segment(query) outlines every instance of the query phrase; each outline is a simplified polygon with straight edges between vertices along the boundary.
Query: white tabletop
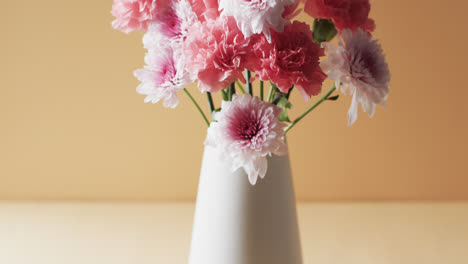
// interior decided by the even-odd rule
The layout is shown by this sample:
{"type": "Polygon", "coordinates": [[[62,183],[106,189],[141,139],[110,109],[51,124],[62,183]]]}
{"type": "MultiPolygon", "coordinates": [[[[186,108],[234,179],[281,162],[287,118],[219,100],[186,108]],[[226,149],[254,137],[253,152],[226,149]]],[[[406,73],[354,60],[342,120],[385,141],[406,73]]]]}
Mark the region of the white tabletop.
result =
{"type": "MultiPolygon", "coordinates": [[[[35,203],[0,202],[0,263],[11,264],[124,264],[186,263],[189,247],[194,205],[190,203],[75,203],[71,202],[35,203]]],[[[468,264],[468,203],[308,203],[298,205],[299,220],[303,247],[304,263],[340,264],[468,264]]]]}

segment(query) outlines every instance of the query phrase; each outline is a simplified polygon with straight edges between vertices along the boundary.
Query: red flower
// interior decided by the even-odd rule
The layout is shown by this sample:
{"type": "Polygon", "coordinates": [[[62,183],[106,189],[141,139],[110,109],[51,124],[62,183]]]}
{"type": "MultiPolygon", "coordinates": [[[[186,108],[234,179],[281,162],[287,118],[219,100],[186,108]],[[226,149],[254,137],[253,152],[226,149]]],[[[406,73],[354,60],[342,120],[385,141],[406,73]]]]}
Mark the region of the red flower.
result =
{"type": "Polygon", "coordinates": [[[271,45],[263,35],[256,35],[252,49],[251,61],[249,66],[254,70],[259,79],[264,80],[271,80],[283,93],[287,93],[293,84],[301,93],[306,102],[310,96],[320,94],[322,83],[326,76],[321,69],[319,63],[319,57],[324,55],[324,51],[319,44],[313,42],[312,32],[307,24],[296,21],[291,24],[284,27],[284,32],[279,33],[272,30],[272,40],[271,45]]]}
{"type": "Polygon", "coordinates": [[[369,18],[370,6],[369,0],[305,0],[305,5],[304,9],[306,13],[313,17],[320,19],[331,19],[340,33],[342,29],[347,28],[354,29],[359,27],[364,29],[369,32],[373,31],[375,28],[375,24],[373,20],[369,18]]]}

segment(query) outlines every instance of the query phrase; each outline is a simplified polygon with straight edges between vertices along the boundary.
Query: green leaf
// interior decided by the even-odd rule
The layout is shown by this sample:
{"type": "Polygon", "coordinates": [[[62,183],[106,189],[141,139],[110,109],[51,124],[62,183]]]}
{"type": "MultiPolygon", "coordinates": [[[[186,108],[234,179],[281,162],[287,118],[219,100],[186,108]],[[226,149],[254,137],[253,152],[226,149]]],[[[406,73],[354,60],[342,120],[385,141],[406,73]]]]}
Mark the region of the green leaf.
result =
{"type": "Polygon", "coordinates": [[[329,97],[325,100],[327,100],[336,101],[339,97],[339,95],[335,95],[337,96],[329,97]]]}
{"type": "Polygon", "coordinates": [[[281,115],[279,116],[279,120],[282,121],[291,122],[288,116],[287,109],[292,109],[292,104],[291,104],[286,96],[283,96],[278,100],[277,105],[279,107],[283,110],[281,115]]]}

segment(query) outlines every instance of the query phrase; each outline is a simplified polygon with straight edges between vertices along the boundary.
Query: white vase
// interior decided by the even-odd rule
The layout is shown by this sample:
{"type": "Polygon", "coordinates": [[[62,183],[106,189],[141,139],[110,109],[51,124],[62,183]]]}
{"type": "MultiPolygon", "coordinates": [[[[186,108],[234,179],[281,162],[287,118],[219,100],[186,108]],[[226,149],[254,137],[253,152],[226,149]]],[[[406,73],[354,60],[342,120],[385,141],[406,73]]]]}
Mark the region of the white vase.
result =
{"type": "Polygon", "coordinates": [[[197,198],[189,260],[189,264],[302,264],[301,248],[298,228],[295,199],[288,155],[282,156],[273,156],[268,158],[268,170],[264,179],[259,179],[254,187],[250,184],[247,176],[242,168],[232,173],[228,161],[221,161],[213,148],[205,147],[197,198]]]}

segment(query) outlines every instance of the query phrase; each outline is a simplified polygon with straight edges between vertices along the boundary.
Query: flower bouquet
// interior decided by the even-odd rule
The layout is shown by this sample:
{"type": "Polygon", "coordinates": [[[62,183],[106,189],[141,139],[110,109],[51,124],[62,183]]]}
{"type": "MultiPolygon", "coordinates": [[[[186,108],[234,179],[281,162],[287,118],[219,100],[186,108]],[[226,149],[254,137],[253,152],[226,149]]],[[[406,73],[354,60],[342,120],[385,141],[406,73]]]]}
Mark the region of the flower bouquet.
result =
{"type": "Polygon", "coordinates": [[[165,107],[175,108],[179,103],[179,96],[185,94],[200,113],[208,128],[198,196],[190,259],[190,263],[301,263],[295,206],[287,154],[286,133],[320,104],[339,99],[333,93],[337,90],[353,98],[346,118],[349,126],[357,120],[359,102],[365,112],[372,116],[377,104],[384,105],[389,91],[390,74],[381,46],[371,35],[376,23],[369,18],[370,0],[115,0],[111,12],[116,18],[113,27],[127,33],[137,30],[145,31],[143,43],[147,50],[144,68],[135,71],[134,75],[141,82],[136,92],[146,95],[145,102],[157,103],[162,100],[165,107]],[[311,97],[320,97],[301,115],[293,119],[287,114],[292,105],[290,94],[297,91],[307,103],[311,97]],[[185,85],[196,81],[200,92],[206,93],[210,114],[204,113],[185,85]],[[294,19],[303,10],[314,19],[313,26],[294,19]],[[335,84],[322,94],[323,83],[328,78],[335,84]],[[213,93],[220,93],[221,103],[214,103],[213,93]],[[336,35],[338,39],[337,46],[331,43],[336,35]]]}

